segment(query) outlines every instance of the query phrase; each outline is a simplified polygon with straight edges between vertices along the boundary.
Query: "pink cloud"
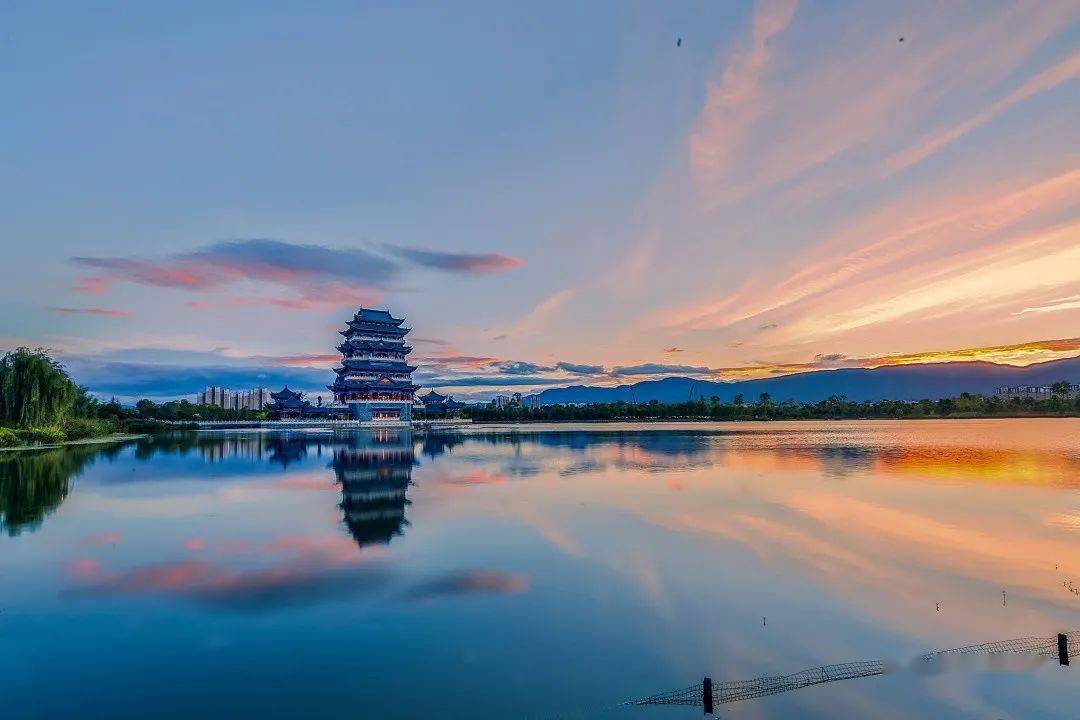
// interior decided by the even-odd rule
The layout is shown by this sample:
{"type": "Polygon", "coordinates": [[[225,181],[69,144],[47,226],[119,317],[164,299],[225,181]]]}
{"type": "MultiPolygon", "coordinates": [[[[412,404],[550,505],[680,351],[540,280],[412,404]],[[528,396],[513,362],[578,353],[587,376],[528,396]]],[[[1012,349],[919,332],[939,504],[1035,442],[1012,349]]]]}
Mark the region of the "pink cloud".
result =
{"type": "MultiPolygon", "coordinates": [[[[320,536],[285,536],[264,544],[222,543],[222,551],[253,556],[253,562],[260,562],[261,567],[248,567],[252,561],[244,560],[244,568],[234,568],[204,559],[160,562],[128,570],[106,571],[94,559],[82,558],[69,565],[67,575],[77,585],[64,592],[69,595],[148,595],[184,598],[201,602],[234,606],[271,606],[296,602],[305,603],[324,597],[335,597],[377,587],[385,580],[386,570],[379,564],[365,564],[365,560],[380,555],[377,551],[361,551],[351,539],[337,533],[320,536]]],[[[184,543],[188,550],[201,550],[204,546],[202,539],[192,538],[184,543]]]]}
{"type": "Polygon", "coordinates": [[[499,473],[494,473],[482,470],[477,470],[458,474],[446,473],[437,473],[433,479],[438,486],[448,491],[452,491],[480,485],[496,485],[505,483],[508,479],[506,475],[499,473]]]}
{"type": "Polygon", "coordinates": [[[184,548],[191,551],[200,551],[205,549],[205,541],[201,538],[196,537],[187,539],[183,542],[184,548]]]}
{"type": "Polygon", "coordinates": [[[99,579],[102,573],[100,564],[96,559],[83,557],[75,559],[68,565],[67,574],[70,579],[83,582],[93,581],[99,579]]]}
{"type": "Polygon", "coordinates": [[[380,249],[358,246],[336,248],[312,244],[297,244],[269,239],[222,240],[195,251],[178,254],[160,260],[118,257],[73,257],[73,263],[93,273],[81,279],[76,289],[82,292],[98,294],[121,282],[160,288],[172,288],[198,292],[217,291],[241,282],[269,283],[287,288],[297,293],[232,297],[227,302],[236,305],[268,305],[294,311],[328,311],[380,302],[377,288],[387,287],[409,266],[477,275],[508,270],[523,264],[522,260],[497,253],[459,253],[387,246],[380,249]]]}
{"type": "Polygon", "coordinates": [[[530,580],[527,575],[485,570],[475,570],[452,574],[426,582],[412,589],[408,594],[415,599],[427,599],[446,596],[484,594],[515,595],[527,592],[530,586],[530,580]]]}
{"type": "Polygon", "coordinates": [[[102,274],[82,279],[82,283],[78,288],[85,292],[96,293],[104,292],[112,283],[123,281],[152,286],[204,290],[221,286],[227,279],[217,268],[207,265],[201,266],[183,262],[166,264],[138,259],[77,257],[72,259],[77,265],[103,271],[102,274]]]}
{"type": "Polygon", "coordinates": [[[122,533],[113,531],[104,532],[93,534],[82,537],[79,541],[80,545],[87,546],[95,546],[115,544],[121,542],[123,538],[122,533]]]}

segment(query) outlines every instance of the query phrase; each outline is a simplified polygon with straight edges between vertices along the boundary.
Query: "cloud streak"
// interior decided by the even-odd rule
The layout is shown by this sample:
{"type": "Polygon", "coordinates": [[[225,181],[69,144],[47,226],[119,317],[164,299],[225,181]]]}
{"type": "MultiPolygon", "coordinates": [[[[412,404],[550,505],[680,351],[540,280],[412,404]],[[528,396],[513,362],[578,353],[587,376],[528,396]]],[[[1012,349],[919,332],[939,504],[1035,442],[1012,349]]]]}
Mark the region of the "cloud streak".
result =
{"type": "MultiPolygon", "coordinates": [[[[75,256],[71,262],[88,273],[79,279],[75,289],[83,293],[102,294],[119,282],[158,288],[178,289],[201,293],[219,291],[243,283],[270,284],[294,291],[288,295],[249,295],[228,297],[221,303],[233,306],[264,305],[299,311],[329,310],[379,302],[380,291],[392,286],[408,268],[424,268],[471,275],[491,274],[520,267],[524,261],[497,253],[475,254],[382,246],[383,253],[364,246],[344,247],[290,243],[275,239],[258,238],[219,241],[192,252],[179,253],[160,260],[141,258],[75,256]]],[[[206,309],[206,301],[192,301],[187,306],[194,309],[206,309]]]]}
{"type": "Polygon", "coordinates": [[[87,315],[114,318],[123,318],[130,317],[131,313],[127,311],[94,307],[77,308],[52,306],[48,308],[49,311],[60,314],[77,315],[87,315]]]}
{"type": "Polygon", "coordinates": [[[524,266],[524,260],[497,253],[457,253],[443,252],[413,248],[398,248],[386,246],[393,254],[419,267],[465,274],[482,274],[503,272],[524,266]]]}

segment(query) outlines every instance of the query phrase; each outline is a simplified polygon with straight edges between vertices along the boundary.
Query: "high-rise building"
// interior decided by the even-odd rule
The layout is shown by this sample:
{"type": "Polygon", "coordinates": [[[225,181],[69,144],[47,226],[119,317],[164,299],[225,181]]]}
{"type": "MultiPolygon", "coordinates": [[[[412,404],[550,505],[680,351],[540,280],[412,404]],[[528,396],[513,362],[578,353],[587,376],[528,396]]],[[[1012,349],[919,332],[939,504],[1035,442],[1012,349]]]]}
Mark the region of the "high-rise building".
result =
{"type": "Polygon", "coordinates": [[[217,386],[208,386],[202,392],[197,394],[195,398],[196,404],[205,404],[225,409],[246,410],[263,410],[270,401],[270,391],[266,388],[261,387],[243,391],[233,391],[217,386]]]}

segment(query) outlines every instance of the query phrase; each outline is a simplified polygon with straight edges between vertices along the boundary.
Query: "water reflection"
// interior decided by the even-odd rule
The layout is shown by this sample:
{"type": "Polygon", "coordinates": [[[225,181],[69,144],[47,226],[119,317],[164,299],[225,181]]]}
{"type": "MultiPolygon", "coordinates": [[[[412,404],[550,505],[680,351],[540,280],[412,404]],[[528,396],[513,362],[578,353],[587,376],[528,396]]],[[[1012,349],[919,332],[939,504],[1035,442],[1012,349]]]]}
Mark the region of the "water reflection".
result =
{"type": "MultiPolygon", "coordinates": [[[[907,659],[923,649],[1015,636],[1042,635],[1079,625],[1080,547],[1080,434],[1078,425],[951,421],[944,423],[790,423],[628,427],[476,428],[463,433],[206,433],[140,440],[131,444],[0,454],[0,523],[0,567],[0,601],[0,676],[11,678],[13,717],[75,717],[88,694],[111,716],[139,716],[122,706],[135,682],[144,700],[176,699],[164,681],[203,685],[221,706],[177,699],[172,716],[337,716],[424,717],[397,679],[423,676],[448,716],[519,717],[523,697],[534,714],[550,716],[696,681],[707,670],[720,680],[777,674],[862,656],[907,659]],[[40,666],[94,657],[102,637],[121,638],[126,652],[107,656],[91,680],[73,674],[45,693],[40,666]],[[248,682],[231,681],[240,666],[260,685],[254,700],[248,682]],[[281,661],[280,657],[305,657],[312,671],[281,661]],[[345,668],[331,682],[321,668],[345,668]]],[[[1070,687],[1039,669],[1035,677],[992,683],[977,679],[890,677],[740,706],[749,717],[927,716],[1067,716],[1057,704],[1070,687]]]]}
{"type": "Polygon", "coordinates": [[[102,449],[89,446],[73,446],[69,448],[60,448],[31,451],[0,452],[0,529],[13,537],[38,528],[47,516],[55,511],[68,496],[70,480],[78,475],[98,457],[113,458],[119,448],[113,447],[102,449]]]}
{"type": "Polygon", "coordinates": [[[387,544],[395,537],[402,534],[408,523],[406,519],[407,493],[415,460],[412,437],[409,433],[393,432],[379,432],[367,437],[355,437],[333,449],[332,467],[342,492],[341,506],[345,523],[358,546],[362,547],[373,544],[387,544]]]}

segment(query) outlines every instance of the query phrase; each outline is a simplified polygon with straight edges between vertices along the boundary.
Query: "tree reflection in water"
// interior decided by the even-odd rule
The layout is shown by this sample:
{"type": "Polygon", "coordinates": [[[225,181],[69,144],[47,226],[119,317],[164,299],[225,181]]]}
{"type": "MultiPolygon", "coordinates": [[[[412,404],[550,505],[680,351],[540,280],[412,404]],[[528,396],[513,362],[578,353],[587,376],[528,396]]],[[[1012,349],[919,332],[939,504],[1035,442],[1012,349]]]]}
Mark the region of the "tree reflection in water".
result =
{"type": "Polygon", "coordinates": [[[112,444],[105,446],[78,445],[40,450],[17,451],[0,453],[0,529],[12,537],[20,535],[24,530],[34,531],[41,525],[45,518],[59,507],[68,495],[70,480],[79,474],[99,456],[114,457],[122,445],[112,444]]]}

